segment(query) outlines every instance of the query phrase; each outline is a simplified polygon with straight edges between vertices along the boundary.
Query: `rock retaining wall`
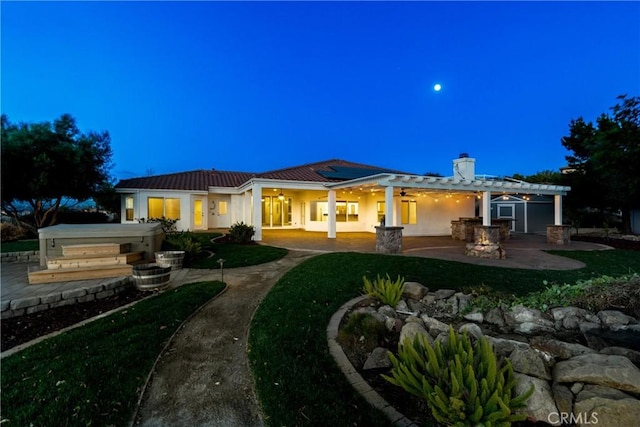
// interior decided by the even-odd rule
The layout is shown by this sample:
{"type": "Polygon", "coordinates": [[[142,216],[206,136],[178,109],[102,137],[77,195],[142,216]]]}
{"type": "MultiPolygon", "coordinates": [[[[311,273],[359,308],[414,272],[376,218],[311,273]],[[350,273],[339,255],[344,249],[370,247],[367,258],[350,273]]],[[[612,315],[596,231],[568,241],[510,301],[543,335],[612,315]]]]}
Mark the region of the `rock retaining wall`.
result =
{"type": "MultiPolygon", "coordinates": [[[[573,425],[582,426],[593,424],[618,427],[636,425],[640,417],[640,321],[617,310],[606,310],[595,313],[576,307],[558,307],[543,311],[522,306],[494,308],[486,312],[466,310],[473,297],[453,290],[440,289],[433,293],[419,283],[407,282],[404,297],[394,309],[378,303],[353,310],[368,313],[385,325],[390,332],[399,330],[400,340],[423,333],[431,342],[446,339],[450,323],[460,333],[464,332],[475,338],[486,336],[491,342],[497,355],[509,358],[519,381],[518,393],[523,393],[533,385],[535,390],[524,411],[529,421],[554,425],[573,425]]],[[[389,368],[390,363],[385,351],[375,349],[364,365],[369,369],[389,368]]]]}
{"type": "Polygon", "coordinates": [[[23,251],[19,252],[9,252],[0,254],[0,261],[3,263],[20,263],[39,262],[39,251],[23,251]]]}
{"type": "Polygon", "coordinates": [[[129,276],[122,278],[116,278],[96,285],[81,287],[75,289],[63,291],[41,296],[35,296],[3,301],[0,304],[0,318],[5,319],[34,313],[58,307],[97,300],[109,297],[113,295],[121,292],[133,286],[132,280],[129,276]]]}

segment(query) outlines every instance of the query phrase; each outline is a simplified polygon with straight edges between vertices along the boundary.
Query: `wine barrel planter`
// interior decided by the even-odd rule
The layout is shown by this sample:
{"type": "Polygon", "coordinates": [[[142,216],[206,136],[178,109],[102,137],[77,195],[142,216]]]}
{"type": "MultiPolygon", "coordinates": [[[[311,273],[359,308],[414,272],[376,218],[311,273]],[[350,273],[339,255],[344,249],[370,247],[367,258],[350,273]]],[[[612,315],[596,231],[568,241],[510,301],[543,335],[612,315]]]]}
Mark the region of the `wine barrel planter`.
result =
{"type": "Polygon", "coordinates": [[[161,251],[159,252],[155,252],[155,259],[157,264],[162,267],[169,267],[173,270],[177,270],[182,268],[185,255],[185,251],[161,251]]]}
{"type": "Polygon", "coordinates": [[[135,285],[139,290],[153,290],[160,289],[168,285],[169,281],[170,281],[171,267],[162,267],[156,264],[142,264],[133,266],[132,273],[135,285]]]}

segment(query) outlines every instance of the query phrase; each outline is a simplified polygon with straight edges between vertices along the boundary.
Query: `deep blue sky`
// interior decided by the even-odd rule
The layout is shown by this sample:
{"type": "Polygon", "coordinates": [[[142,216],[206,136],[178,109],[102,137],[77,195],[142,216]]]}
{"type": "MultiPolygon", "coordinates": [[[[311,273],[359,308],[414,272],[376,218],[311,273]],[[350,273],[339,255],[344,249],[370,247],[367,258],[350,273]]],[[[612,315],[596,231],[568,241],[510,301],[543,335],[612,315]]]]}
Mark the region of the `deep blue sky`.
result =
{"type": "Polygon", "coordinates": [[[500,175],[527,174],[563,166],[566,153],[559,140],[568,133],[570,119],[581,116],[591,121],[614,105],[618,94],[640,95],[640,2],[255,2],[1,2],[2,110],[14,123],[52,120],[65,112],[76,117],[81,130],[107,130],[111,133],[115,177],[120,178],[198,169],[262,171],[333,158],[339,158],[417,173],[451,173],[451,160],[464,151],[477,159],[477,173],[500,175]],[[433,84],[441,83],[444,89],[435,93],[433,84]]]}

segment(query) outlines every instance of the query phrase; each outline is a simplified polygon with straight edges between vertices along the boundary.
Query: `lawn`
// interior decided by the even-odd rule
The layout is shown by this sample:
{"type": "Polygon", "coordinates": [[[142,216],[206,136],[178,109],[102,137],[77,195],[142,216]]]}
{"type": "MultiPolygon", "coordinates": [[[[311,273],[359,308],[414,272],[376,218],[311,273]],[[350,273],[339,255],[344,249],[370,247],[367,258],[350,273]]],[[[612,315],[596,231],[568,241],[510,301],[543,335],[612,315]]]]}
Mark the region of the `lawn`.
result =
{"type": "Polygon", "coordinates": [[[0,252],[4,253],[11,252],[34,251],[39,250],[39,242],[36,238],[32,240],[23,240],[8,242],[3,242],[0,246],[0,252]]]}
{"type": "Polygon", "coordinates": [[[335,253],[317,256],[302,263],[285,274],[263,301],[256,312],[251,325],[249,340],[249,357],[256,384],[256,391],[270,425],[388,425],[384,415],[372,410],[347,382],[328,352],[326,336],[326,327],[332,314],[346,301],[361,294],[363,275],[390,274],[391,278],[400,275],[411,281],[417,281],[432,289],[445,288],[460,289],[466,287],[485,285],[497,291],[521,295],[544,288],[543,280],[562,283],[604,275],[617,275],[640,271],[640,259],[637,252],[616,250],[587,252],[570,251],[557,253],[586,263],[586,268],[570,271],[544,271],[496,268],[433,259],[350,253],[335,253]]]}
{"type": "Polygon", "coordinates": [[[285,249],[263,245],[251,245],[228,243],[216,243],[207,247],[206,250],[212,251],[213,255],[207,258],[199,258],[192,261],[189,265],[190,268],[212,269],[220,269],[219,259],[225,259],[224,268],[233,268],[249,266],[261,264],[277,260],[283,258],[289,252],[285,249]]]}
{"type": "Polygon", "coordinates": [[[200,282],[182,286],[142,301],[132,307],[46,340],[2,360],[1,373],[1,393],[2,421],[9,420],[8,424],[19,426],[129,425],[144,383],[156,359],[172,335],[187,318],[224,288],[222,282],[200,282]]]}

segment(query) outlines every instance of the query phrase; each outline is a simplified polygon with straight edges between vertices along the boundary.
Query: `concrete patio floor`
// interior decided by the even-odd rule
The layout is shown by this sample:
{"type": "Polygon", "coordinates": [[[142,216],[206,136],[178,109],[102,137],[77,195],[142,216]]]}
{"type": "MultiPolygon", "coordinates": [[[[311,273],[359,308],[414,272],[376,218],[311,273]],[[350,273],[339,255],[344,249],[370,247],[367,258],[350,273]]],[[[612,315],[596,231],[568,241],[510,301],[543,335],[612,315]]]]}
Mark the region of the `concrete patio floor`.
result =
{"type": "MultiPolygon", "coordinates": [[[[464,255],[466,242],[454,240],[449,236],[423,237],[403,237],[403,250],[401,255],[432,258],[497,267],[529,269],[569,270],[585,267],[583,263],[564,257],[547,253],[546,250],[603,250],[612,248],[604,245],[585,242],[571,242],[566,246],[551,245],[546,243],[546,236],[527,234],[512,234],[511,238],[503,244],[508,258],[499,260],[471,257],[464,255]]],[[[358,232],[338,233],[336,239],[329,239],[325,232],[311,232],[299,230],[263,230],[262,244],[296,250],[319,252],[350,252],[375,253],[376,237],[375,233],[358,232]]]]}

